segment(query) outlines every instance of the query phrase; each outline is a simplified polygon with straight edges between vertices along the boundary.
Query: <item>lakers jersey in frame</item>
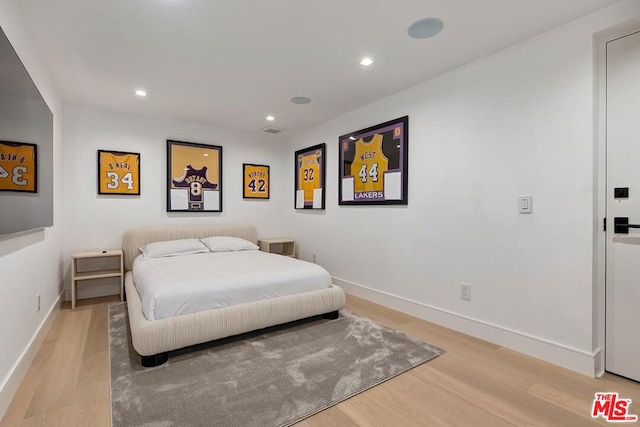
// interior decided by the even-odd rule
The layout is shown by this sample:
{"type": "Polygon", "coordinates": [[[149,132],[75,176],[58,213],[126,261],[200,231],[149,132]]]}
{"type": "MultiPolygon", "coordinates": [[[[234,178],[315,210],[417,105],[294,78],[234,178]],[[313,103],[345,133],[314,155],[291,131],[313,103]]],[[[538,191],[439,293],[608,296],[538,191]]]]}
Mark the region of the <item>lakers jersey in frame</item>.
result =
{"type": "Polygon", "coordinates": [[[167,140],[167,147],[167,211],[199,211],[222,212],[222,147],[218,146],[177,141],[167,140]]]}
{"type": "Polygon", "coordinates": [[[98,194],[140,195],[140,154],[127,152],[98,150],[98,194]]]}
{"type": "Polygon", "coordinates": [[[339,205],[347,205],[407,204],[408,188],[408,116],[406,116],[339,137],[339,205]]]}
{"type": "Polygon", "coordinates": [[[267,165],[247,164],[243,164],[243,199],[270,199],[270,167],[267,165]]]}
{"type": "Polygon", "coordinates": [[[388,169],[388,160],[382,150],[383,135],[379,134],[375,134],[368,142],[361,138],[355,142],[355,153],[354,160],[351,166],[351,174],[355,176],[354,191],[358,193],[369,192],[380,192],[384,190],[383,183],[383,177],[388,169]]]}
{"type": "Polygon", "coordinates": [[[326,168],[325,155],[325,149],[326,145],[325,143],[299,150],[295,152],[295,188],[294,207],[297,209],[324,209],[325,199],[325,172],[326,168]]]}
{"type": "Polygon", "coordinates": [[[0,141],[0,191],[30,192],[37,193],[37,145],[33,144],[4,141],[0,141]]]}
{"type": "Polygon", "coordinates": [[[204,210],[204,192],[207,190],[216,190],[218,185],[210,180],[207,167],[205,166],[200,169],[196,169],[189,165],[184,170],[184,175],[181,177],[173,180],[173,188],[183,188],[188,189],[188,202],[189,210],[197,211],[204,210]]]}
{"type": "Polygon", "coordinates": [[[320,170],[320,166],[319,159],[321,156],[320,150],[316,150],[310,154],[304,155],[300,154],[298,157],[299,165],[299,170],[298,175],[300,185],[299,189],[303,191],[304,196],[303,198],[305,203],[312,203],[314,198],[314,191],[321,188],[320,177],[321,179],[320,170]]]}

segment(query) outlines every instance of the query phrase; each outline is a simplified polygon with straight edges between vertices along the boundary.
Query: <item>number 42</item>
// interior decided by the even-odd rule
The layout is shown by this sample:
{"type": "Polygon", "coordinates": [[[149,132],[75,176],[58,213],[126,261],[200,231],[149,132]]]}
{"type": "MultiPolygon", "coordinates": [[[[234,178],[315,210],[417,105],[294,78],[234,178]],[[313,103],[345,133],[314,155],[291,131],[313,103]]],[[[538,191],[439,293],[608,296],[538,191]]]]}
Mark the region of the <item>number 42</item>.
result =
{"type": "Polygon", "coordinates": [[[251,191],[252,193],[259,192],[266,192],[265,185],[266,184],[265,180],[258,180],[256,186],[256,180],[252,180],[247,184],[251,191]]]}

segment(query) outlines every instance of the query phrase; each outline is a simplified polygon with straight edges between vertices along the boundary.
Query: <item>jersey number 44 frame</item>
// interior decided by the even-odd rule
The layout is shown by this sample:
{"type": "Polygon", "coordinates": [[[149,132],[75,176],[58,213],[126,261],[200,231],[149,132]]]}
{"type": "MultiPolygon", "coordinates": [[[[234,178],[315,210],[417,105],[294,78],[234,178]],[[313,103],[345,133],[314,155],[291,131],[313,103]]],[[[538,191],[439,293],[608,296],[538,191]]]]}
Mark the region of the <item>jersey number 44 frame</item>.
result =
{"type": "Polygon", "coordinates": [[[167,211],[216,212],[222,212],[222,147],[219,146],[167,140],[167,211]]]}
{"type": "Polygon", "coordinates": [[[406,116],[364,129],[340,136],[339,141],[339,205],[354,205],[407,204],[408,184],[408,116],[406,116]]]}

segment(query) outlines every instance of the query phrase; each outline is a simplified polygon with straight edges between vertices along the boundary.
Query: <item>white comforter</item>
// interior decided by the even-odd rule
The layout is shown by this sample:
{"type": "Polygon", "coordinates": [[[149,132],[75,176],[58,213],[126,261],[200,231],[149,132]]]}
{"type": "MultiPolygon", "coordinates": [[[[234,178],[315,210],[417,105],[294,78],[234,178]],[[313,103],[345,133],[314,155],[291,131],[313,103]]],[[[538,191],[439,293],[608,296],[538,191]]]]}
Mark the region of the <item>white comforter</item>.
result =
{"type": "Polygon", "coordinates": [[[332,282],[330,274],[323,268],[315,264],[279,255],[266,253],[256,250],[210,253],[161,258],[145,258],[141,254],[133,262],[133,279],[142,302],[143,313],[148,320],[155,320],[267,299],[313,291],[330,287],[332,282]]]}

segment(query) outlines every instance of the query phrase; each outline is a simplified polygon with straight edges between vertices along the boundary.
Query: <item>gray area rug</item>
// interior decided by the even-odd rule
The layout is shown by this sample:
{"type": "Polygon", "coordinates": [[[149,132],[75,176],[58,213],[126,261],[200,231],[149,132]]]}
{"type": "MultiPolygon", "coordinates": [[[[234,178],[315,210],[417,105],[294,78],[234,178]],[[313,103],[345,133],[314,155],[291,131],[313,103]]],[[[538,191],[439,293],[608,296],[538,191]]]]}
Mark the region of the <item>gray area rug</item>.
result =
{"type": "Polygon", "coordinates": [[[109,308],[112,420],[113,427],[157,427],[234,426],[251,427],[288,426],[440,355],[444,350],[343,310],[337,320],[316,319],[290,323],[283,327],[275,327],[174,352],[166,364],[153,368],[143,368],[131,343],[126,303],[112,303],[109,308]]]}

